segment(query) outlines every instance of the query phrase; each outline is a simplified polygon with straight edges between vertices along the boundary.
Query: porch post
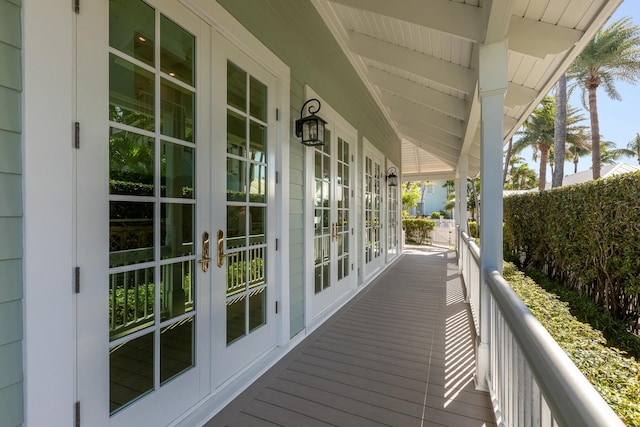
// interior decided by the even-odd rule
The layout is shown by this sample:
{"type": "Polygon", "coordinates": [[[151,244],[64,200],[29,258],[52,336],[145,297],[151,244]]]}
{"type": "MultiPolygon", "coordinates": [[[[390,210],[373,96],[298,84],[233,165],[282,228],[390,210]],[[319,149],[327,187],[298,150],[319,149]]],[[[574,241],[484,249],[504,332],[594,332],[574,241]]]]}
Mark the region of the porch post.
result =
{"type": "Polygon", "coordinates": [[[480,199],[481,203],[480,240],[481,263],[480,296],[480,334],[477,338],[476,389],[488,389],[487,381],[490,377],[490,346],[491,342],[490,329],[490,296],[485,277],[486,272],[492,270],[502,271],[503,256],[502,249],[502,224],[503,220],[502,199],[502,163],[504,98],[508,84],[507,67],[508,50],[505,41],[479,46],[479,92],[481,108],[481,186],[480,199]]]}
{"type": "Polygon", "coordinates": [[[462,251],[462,231],[467,231],[467,187],[468,165],[468,155],[461,155],[458,160],[458,165],[456,173],[456,201],[455,205],[456,213],[455,220],[458,227],[457,230],[457,241],[456,239],[459,260],[458,265],[458,270],[460,274],[462,271],[462,263],[460,259],[462,251]]]}

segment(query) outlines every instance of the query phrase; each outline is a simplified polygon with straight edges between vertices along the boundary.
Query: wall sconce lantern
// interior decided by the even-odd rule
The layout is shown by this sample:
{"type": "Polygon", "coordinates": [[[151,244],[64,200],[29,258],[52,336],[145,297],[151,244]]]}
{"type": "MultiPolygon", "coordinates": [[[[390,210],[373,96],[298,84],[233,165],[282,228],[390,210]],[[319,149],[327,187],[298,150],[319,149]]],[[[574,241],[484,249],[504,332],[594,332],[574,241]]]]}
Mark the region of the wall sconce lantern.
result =
{"type": "Polygon", "coordinates": [[[305,102],[302,107],[300,113],[300,119],[295,121],[295,128],[296,136],[302,139],[301,140],[302,144],[309,146],[320,146],[324,144],[325,127],[326,121],[315,115],[321,108],[321,102],[317,99],[313,98],[305,102]],[[312,102],[317,102],[317,109],[312,104],[308,108],[309,116],[303,117],[303,113],[306,106],[312,102]]]}
{"type": "Polygon", "coordinates": [[[394,187],[398,186],[398,176],[394,173],[396,172],[396,168],[395,167],[391,167],[387,170],[387,174],[385,177],[385,182],[386,180],[388,186],[390,187],[394,187]]]}

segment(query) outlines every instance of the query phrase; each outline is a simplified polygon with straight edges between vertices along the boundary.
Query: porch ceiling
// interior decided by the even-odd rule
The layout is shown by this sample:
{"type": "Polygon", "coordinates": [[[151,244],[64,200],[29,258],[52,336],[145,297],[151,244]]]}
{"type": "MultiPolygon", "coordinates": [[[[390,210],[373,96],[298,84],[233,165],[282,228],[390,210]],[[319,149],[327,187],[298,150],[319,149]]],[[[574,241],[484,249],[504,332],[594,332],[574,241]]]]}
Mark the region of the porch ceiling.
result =
{"type": "Polygon", "coordinates": [[[478,48],[481,43],[491,43],[506,39],[509,47],[508,70],[509,87],[505,97],[504,118],[504,141],[508,140],[557,80],[560,75],[617,8],[622,0],[379,0],[311,0],[402,141],[402,174],[404,180],[450,178],[454,176],[459,155],[469,155],[469,175],[478,174],[480,167],[480,113],[478,91],[478,48]]]}

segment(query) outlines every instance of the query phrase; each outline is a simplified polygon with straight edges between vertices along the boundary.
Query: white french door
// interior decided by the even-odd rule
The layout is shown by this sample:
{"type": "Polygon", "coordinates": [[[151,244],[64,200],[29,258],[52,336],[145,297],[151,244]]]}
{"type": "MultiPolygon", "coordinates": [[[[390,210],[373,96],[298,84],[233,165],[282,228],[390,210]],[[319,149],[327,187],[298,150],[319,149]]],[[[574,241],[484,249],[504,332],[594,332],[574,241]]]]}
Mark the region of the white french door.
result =
{"type": "Polygon", "coordinates": [[[356,261],[355,257],[354,218],[353,212],[354,204],[354,170],[355,136],[333,123],[329,123],[325,131],[325,145],[308,149],[309,156],[308,171],[313,173],[310,186],[313,192],[313,263],[311,267],[313,272],[310,292],[312,303],[311,319],[316,317],[344,295],[354,286],[356,277],[354,269],[356,261]]]}
{"type": "Polygon", "coordinates": [[[271,208],[274,198],[274,95],[274,77],[234,47],[192,12],[173,0],[112,0],[88,2],[77,22],[78,67],[77,110],[80,144],[76,157],[77,263],[81,286],[77,299],[77,396],[82,405],[82,424],[99,426],[166,425],[275,344],[274,293],[273,252],[266,244],[275,225],[271,208]]]}
{"type": "Polygon", "coordinates": [[[378,270],[384,265],[385,259],[382,245],[384,228],[382,223],[383,207],[383,198],[382,187],[385,183],[383,166],[384,162],[384,158],[382,154],[369,143],[365,140],[364,149],[363,186],[363,200],[364,220],[363,227],[364,249],[363,257],[364,259],[364,278],[365,280],[378,270]]]}

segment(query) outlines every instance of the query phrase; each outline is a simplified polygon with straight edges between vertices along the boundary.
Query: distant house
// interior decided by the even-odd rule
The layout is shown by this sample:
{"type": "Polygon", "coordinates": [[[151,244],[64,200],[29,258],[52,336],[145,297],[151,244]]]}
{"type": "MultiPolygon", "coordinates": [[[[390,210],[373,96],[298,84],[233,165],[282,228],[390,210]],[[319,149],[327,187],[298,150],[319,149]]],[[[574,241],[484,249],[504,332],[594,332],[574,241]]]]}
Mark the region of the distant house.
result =
{"type": "Polygon", "coordinates": [[[421,193],[421,198],[416,209],[416,215],[421,215],[430,216],[433,212],[444,211],[447,200],[447,188],[444,186],[446,181],[444,180],[439,180],[435,181],[431,181],[423,186],[421,193]]]}
{"type": "MultiPolygon", "coordinates": [[[[628,163],[618,163],[616,164],[607,165],[601,167],[601,178],[606,178],[630,172],[640,171],[640,166],[628,163]]],[[[565,176],[563,180],[562,186],[574,185],[584,183],[593,179],[592,170],[591,169],[565,176]]],[[[552,182],[546,182],[545,189],[547,190],[552,188],[552,182]]]]}

